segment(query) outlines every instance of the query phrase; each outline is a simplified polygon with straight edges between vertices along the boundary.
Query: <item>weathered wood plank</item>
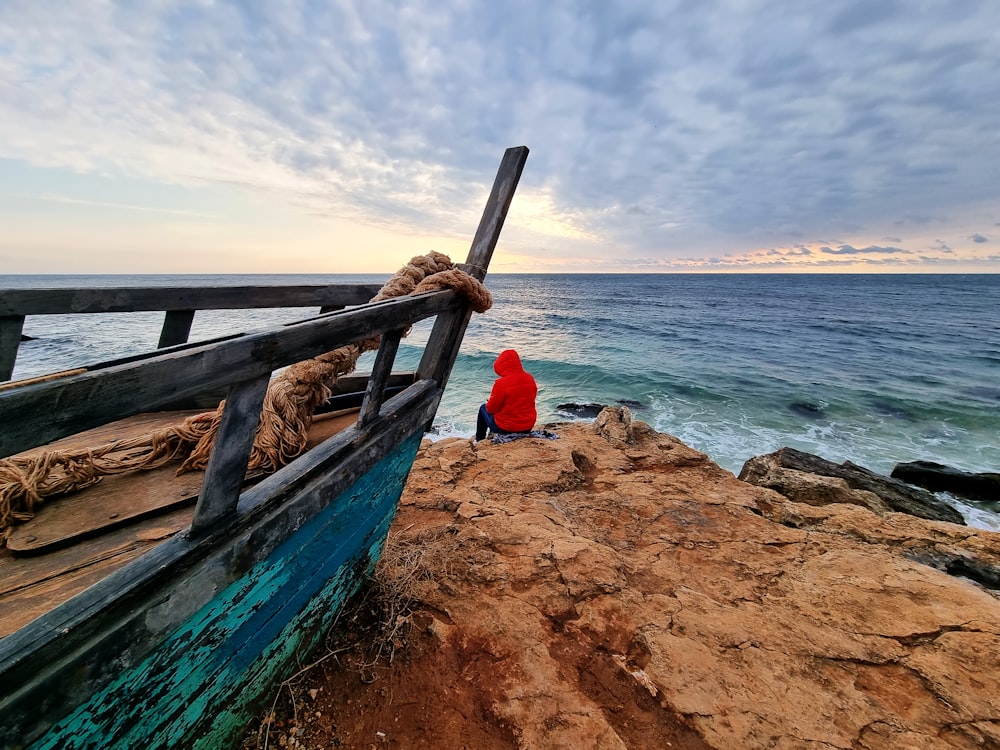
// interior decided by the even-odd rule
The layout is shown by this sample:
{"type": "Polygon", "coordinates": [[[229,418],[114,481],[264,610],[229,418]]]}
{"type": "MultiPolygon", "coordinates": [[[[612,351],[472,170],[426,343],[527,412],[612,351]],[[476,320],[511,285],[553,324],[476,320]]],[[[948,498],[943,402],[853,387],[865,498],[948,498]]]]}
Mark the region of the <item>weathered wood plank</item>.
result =
{"type": "Polygon", "coordinates": [[[79,593],[166,539],[188,528],[194,512],[193,503],[152,518],[140,520],[128,526],[47,554],[32,557],[3,559],[0,568],[0,638],[5,637],[79,593]]]}
{"type": "MultiPolygon", "coordinates": [[[[8,537],[5,547],[18,555],[44,553],[49,557],[52,550],[100,535],[150,516],[163,514],[178,506],[191,505],[191,513],[200,492],[205,472],[195,470],[177,474],[177,462],[156,468],[103,477],[97,485],[57,498],[40,506],[35,518],[15,526],[8,537]]],[[[195,410],[137,416],[54,443],[50,448],[88,448],[119,439],[135,437],[155,430],[182,423],[186,417],[199,413],[195,410]]],[[[313,419],[305,449],[309,450],[357,421],[357,408],[335,413],[318,415],[313,419]]],[[[0,575],[6,572],[7,562],[0,565],[0,575]]],[[[248,483],[260,480],[261,476],[247,478],[248,483]]]]}
{"type": "MultiPolygon", "coordinates": [[[[30,553],[46,550],[101,533],[152,514],[160,513],[170,506],[186,502],[193,506],[205,472],[195,471],[177,476],[174,464],[150,470],[103,477],[97,485],[45,502],[38,508],[36,518],[13,527],[7,542],[7,548],[19,553],[30,553]]],[[[85,449],[124,439],[129,439],[177,424],[201,412],[190,410],[177,412],[160,412],[135,416],[66,438],[47,446],[44,450],[85,449]]],[[[39,451],[31,451],[18,455],[27,456],[39,451]]]]}
{"type": "Polygon", "coordinates": [[[163,325],[158,343],[156,348],[163,348],[186,343],[194,320],[195,310],[170,310],[166,311],[163,325]]]}
{"type": "Polygon", "coordinates": [[[358,485],[343,493],[295,531],[296,544],[284,544],[255,567],[252,575],[230,582],[203,607],[189,617],[153,652],[133,667],[119,670],[102,690],[60,722],[59,730],[37,740],[36,748],[84,748],[99,744],[107,746],[190,747],[195,737],[203,747],[226,747],[243,732],[258,699],[295,658],[314,644],[330,611],[337,611],[373,567],[395,511],[396,504],[419,441],[419,435],[388,455],[358,485]],[[128,694],[135,713],[121,711],[115,697],[128,694]]]}
{"type": "Polygon", "coordinates": [[[14,368],[23,328],[24,315],[0,315],[0,381],[9,380],[14,368]]]}
{"type": "Polygon", "coordinates": [[[383,335],[375,362],[373,366],[372,375],[367,385],[359,419],[359,426],[365,426],[374,420],[378,415],[384,399],[385,390],[403,333],[402,328],[383,335]]]}
{"type": "MultiPolygon", "coordinates": [[[[502,159],[497,175],[474,238],[464,269],[468,273],[483,281],[529,153],[528,147],[507,148],[502,159]]],[[[423,353],[418,370],[419,377],[431,377],[438,381],[443,390],[453,366],[471,316],[471,309],[467,304],[463,310],[456,310],[438,317],[423,353]]]]}
{"type": "MultiPolygon", "coordinates": [[[[0,727],[0,743],[26,740],[59,714],[46,717],[46,708],[63,703],[77,705],[75,687],[82,678],[94,679],[97,689],[116,676],[137,667],[164,639],[223,588],[280,550],[302,546],[288,537],[302,527],[302,520],[313,518],[326,509],[335,515],[328,528],[334,539],[349,533],[358,518],[335,514],[344,501],[339,498],[402,443],[410,443],[401,465],[407,467],[419,442],[422,426],[432,417],[438,396],[434,382],[422,381],[385,403],[382,415],[364,432],[350,427],[247,491],[240,498],[238,523],[195,539],[177,535],[44,616],[0,641],[0,669],[7,685],[20,686],[0,696],[0,711],[6,720],[0,727]],[[173,593],[167,601],[149,593],[161,586],[173,593]],[[104,665],[117,664],[117,673],[109,673],[104,665]]],[[[381,487],[385,478],[372,475],[381,487]]],[[[357,571],[350,570],[351,578],[357,580],[357,571]]],[[[386,512],[390,522],[394,506],[386,512]]]]}
{"type": "Polygon", "coordinates": [[[326,285],[252,286],[226,287],[169,287],[153,288],[131,287],[77,289],[54,288],[44,289],[8,289],[0,291],[0,316],[81,313],[229,309],[251,309],[287,307],[339,307],[365,304],[379,292],[380,284],[332,284],[326,285]]]}
{"type": "Polygon", "coordinates": [[[487,270],[525,165],[529,152],[526,146],[507,148],[502,158],[500,166],[469,252],[465,270],[481,281],[485,279],[487,270]]]}
{"type": "Polygon", "coordinates": [[[15,527],[7,539],[7,548],[17,554],[35,554],[77,543],[81,540],[184,505],[194,505],[202,483],[203,472],[190,472],[180,475],[176,475],[177,465],[173,464],[149,471],[106,477],[100,483],[100,487],[92,491],[85,490],[61,498],[43,507],[35,518],[15,527]]]}
{"type": "Polygon", "coordinates": [[[232,387],[227,397],[218,431],[207,466],[190,533],[195,535],[203,533],[224,518],[235,513],[240,490],[243,484],[257,426],[260,421],[261,411],[270,378],[268,374],[232,387]]]}
{"type": "Polygon", "coordinates": [[[342,345],[386,332],[439,313],[456,303],[457,293],[447,290],[414,297],[402,297],[215,344],[168,352],[148,360],[75,375],[52,383],[39,383],[0,392],[0,457],[7,456],[92,427],[154,409],[211,390],[263,375],[299,360],[309,358],[342,345]]]}

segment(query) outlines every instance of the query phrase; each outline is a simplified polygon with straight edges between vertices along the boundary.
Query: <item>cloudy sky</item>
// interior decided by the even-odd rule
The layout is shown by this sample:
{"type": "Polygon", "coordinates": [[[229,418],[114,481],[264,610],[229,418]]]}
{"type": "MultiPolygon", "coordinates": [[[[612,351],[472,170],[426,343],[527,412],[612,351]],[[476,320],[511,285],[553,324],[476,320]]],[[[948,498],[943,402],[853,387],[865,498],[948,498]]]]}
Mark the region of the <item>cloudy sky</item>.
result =
{"type": "Polygon", "coordinates": [[[749,271],[1000,272],[1000,2],[996,0],[667,0],[595,2],[438,0],[390,3],[374,0],[171,1],[3,0],[0,4],[0,273],[81,272],[391,272],[412,255],[434,248],[463,259],[505,146],[528,145],[532,151],[493,265],[493,271],[749,271]]]}

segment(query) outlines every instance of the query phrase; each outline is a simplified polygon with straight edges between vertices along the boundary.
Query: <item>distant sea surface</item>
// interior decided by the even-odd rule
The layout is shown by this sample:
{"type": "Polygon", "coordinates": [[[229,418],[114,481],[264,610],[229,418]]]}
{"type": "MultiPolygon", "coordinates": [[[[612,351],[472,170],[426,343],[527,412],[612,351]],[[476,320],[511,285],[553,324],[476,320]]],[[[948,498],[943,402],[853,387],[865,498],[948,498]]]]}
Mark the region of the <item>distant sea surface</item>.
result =
{"type": "MultiPolygon", "coordinates": [[[[473,435],[476,411],[493,384],[492,362],[501,349],[516,348],[539,384],[539,423],[573,418],[565,404],[628,404],[636,417],[704,452],[723,467],[737,473],[747,459],[788,445],[838,462],[849,460],[887,475],[898,461],[932,460],[970,471],[1000,471],[1000,275],[699,275],[490,275],[487,283],[496,298],[493,310],[473,318],[435,424],[437,435],[473,435]]],[[[23,378],[155,348],[163,313],[28,317],[23,332],[35,339],[22,344],[14,375],[23,378]]],[[[388,275],[317,275],[233,276],[0,276],[0,287],[228,285],[383,282],[388,275]]],[[[192,330],[192,340],[276,324],[302,317],[302,311],[199,311],[192,330]]],[[[430,328],[421,323],[401,347],[397,369],[414,366],[430,328]]],[[[996,507],[958,505],[976,525],[997,528],[996,507]]]]}

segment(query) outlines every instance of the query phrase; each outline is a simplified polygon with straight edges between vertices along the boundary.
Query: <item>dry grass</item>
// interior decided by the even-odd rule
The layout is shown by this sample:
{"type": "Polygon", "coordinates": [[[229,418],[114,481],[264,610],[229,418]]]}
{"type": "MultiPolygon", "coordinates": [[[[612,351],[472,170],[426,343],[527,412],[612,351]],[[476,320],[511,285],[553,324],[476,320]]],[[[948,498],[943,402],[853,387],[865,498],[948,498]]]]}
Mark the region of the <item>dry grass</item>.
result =
{"type": "Polygon", "coordinates": [[[421,592],[452,576],[459,543],[453,532],[447,528],[429,529],[407,537],[408,528],[389,535],[373,576],[339,613],[326,635],[323,646],[311,655],[311,660],[282,682],[276,690],[270,709],[262,718],[256,731],[248,733],[242,745],[243,750],[264,750],[277,744],[286,745],[290,734],[302,725],[299,709],[307,693],[314,696],[322,675],[317,668],[334,660],[337,669],[354,671],[361,681],[369,684],[377,680],[379,671],[389,669],[398,653],[406,651],[413,622],[413,611],[421,602],[421,592]]]}

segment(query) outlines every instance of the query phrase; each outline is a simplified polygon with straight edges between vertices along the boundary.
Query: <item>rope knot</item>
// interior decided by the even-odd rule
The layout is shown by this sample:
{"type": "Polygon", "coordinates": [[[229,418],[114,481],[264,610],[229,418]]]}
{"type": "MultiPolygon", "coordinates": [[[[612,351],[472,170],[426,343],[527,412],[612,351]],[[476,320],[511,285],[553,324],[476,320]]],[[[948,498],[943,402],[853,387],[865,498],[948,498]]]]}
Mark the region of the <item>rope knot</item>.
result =
{"type": "Polygon", "coordinates": [[[492,295],[478,279],[457,268],[452,268],[426,277],[415,287],[412,293],[417,294],[444,289],[452,289],[464,297],[476,313],[483,313],[492,307],[493,302],[492,295]]]}

